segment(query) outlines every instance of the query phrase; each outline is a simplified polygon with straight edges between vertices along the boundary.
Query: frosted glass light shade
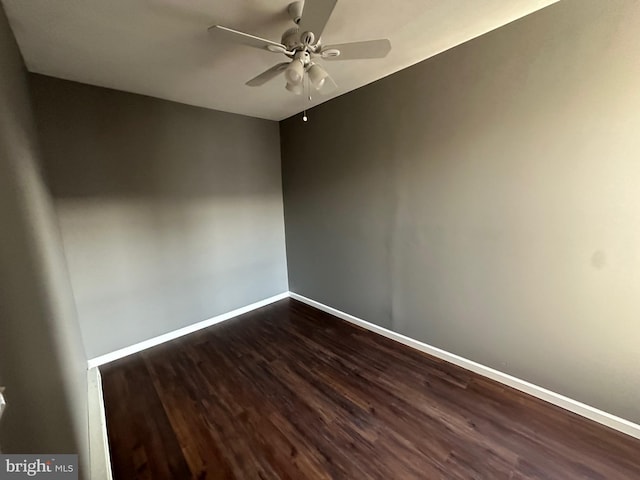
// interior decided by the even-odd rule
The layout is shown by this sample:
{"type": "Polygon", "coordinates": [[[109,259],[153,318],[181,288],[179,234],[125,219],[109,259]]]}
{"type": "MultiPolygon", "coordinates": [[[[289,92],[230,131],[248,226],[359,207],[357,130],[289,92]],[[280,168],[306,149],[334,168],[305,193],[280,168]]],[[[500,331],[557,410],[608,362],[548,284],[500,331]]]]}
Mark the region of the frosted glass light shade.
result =
{"type": "Polygon", "coordinates": [[[328,76],[328,74],[323,68],[316,64],[313,64],[308,70],[309,79],[316,90],[320,89],[323,85],[325,81],[328,76]]]}
{"type": "Polygon", "coordinates": [[[303,92],[303,87],[302,83],[293,84],[288,82],[287,83],[285,88],[289,91],[297,95],[301,95],[303,92]]]}
{"type": "Polygon", "coordinates": [[[296,59],[291,62],[285,71],[285,77],[288,83],[291,84],[296,85],[301,83],[303,78],[304,72],[304,66],[301,61],[296,59]]]}

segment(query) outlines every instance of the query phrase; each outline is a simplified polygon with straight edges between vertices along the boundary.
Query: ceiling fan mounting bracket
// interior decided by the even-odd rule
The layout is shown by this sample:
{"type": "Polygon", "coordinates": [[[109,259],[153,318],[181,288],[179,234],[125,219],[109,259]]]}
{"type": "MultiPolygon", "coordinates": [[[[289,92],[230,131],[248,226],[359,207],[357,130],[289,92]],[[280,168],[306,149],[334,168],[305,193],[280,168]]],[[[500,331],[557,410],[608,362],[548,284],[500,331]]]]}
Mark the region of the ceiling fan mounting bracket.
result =
{"type": "Polygon", "coordinates": [[[306,31],[307,32],[303,32],[300,36],[300,40],[302,44],[306,47],[309,46],[313,46],[315,42],[315,36],[312,32],[306,31]]]}
{"type": "Polygon", "coordinates": [[[322,50],[321,52],[321,56],[326,59],[329,58],[335,58],[339,57],[341,53],[339,49],[333,48],[328,48],[330,49],[322,50]]]}

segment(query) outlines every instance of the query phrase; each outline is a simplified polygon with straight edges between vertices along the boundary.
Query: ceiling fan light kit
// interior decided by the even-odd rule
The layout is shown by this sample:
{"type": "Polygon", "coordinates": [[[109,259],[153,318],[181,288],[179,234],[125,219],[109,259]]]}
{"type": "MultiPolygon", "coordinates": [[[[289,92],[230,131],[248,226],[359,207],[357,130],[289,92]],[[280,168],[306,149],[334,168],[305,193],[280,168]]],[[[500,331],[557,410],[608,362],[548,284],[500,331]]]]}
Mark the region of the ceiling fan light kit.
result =
{"type": "Polygon", "coordinates": [[[285,71],[285,75],[287,82],[296,85],[301,84],[304,76],[305,70],[304,60],[300,58],[295,58],[288,66],[285,71]]]}
{"type": "Polygon", "coordinates": [[[347,60],[384,58],[392,48],[389,40],[383,39],[324,46],[321,42],[321,36],[338,0],[308,0],[290,3],[286,10],[295,25],[284,32],[279,43],[218,25],[211,26],[208,30],[217,40],[238,43],[271,52],[285,55],[288,60],[274,66],[247,82],[247,86],[256,87],[262,85],[283,73],[287,81],[285,89],[297,95],[302,93],[305,73],[310,84],[317,90],[329,85],[335,89],[336,85],[324,68],[314,61],[319,60],[347,60]]]}
{"type": "Polygon", "coordinates": [[[320,66],[314,63],[311,63],[307,71],[310,81],[316,90],[319,90],[324,85],[325,81],[329,74],[320,66]]]}
{"type": "Polygon", "coordinates": [[[303,85],[301,82],[296,84],[294,84],[287,82],[285,88],[289,91],[297,95],[302,95],[303,93],[303,85]]]}

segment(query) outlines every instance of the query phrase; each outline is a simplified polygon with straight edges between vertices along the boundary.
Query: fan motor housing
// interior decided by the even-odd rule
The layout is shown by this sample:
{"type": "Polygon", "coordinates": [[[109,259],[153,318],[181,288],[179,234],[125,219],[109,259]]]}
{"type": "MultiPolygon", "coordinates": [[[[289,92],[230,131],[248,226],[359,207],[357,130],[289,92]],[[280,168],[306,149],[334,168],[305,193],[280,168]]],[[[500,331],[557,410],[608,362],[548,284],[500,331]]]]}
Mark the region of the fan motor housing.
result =
{"type": "Polygon", "coordinates": [[[289,50],[293,50],[300,45],[299,38],[299,31],[298,27],[293,27],[285,32],[282,36],[281,43],[289,50]]]}
{"type": "Polygon", "coordinates": [[[309,47],[310,50],[315,52],[316,46],[320,42],[316,42],[315,35],[311,32],[300,32],[298,27],[293,27],[285,32],[282,36],[281,43],[289,50],[305,50],[309,47]]]}

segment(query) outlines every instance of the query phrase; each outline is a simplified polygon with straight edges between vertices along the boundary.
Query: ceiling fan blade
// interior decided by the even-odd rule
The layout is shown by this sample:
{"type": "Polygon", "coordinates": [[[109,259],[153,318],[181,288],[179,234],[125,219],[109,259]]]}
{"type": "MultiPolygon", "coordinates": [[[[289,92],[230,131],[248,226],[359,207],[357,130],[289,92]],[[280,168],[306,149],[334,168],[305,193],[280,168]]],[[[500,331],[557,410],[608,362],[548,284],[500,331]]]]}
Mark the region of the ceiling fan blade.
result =
{"type": "Polygon", "coordinates": [[[286,51],[285,46],[277,42],[275,42],[242,32],[218,25],[215,25],[207,28],[211,35],[223,41],[228,41],[262,49],[266,49],[270,51],[281,52],[286,51]]]}
{"type": "Polygon", "coordinates": [[[319,40],[337,2],[337,0],[305,0],[302,16],[299,25],[299,29],[300,33],[309,32],[313,33],[316,41],[319,40]]]}
{"type": "Polygon", "coordinates": [[[245,83],[247,84],[245,85],[254,87],[263,85],[263,84],[279,75],[286,69],[289,64],[288,62],[283,62],[285,63],[280,63],[274,66],[245,83]]]}
{"type": "Polygon", "coordinates": [[[321,52],[322,58],[329,60],[343,60],[364,59],[383,58],[387,56],[391,49],[391,42],[387,39],[374,40],[323,46],[321,52]],[[339,51],[339,55],[335,55],[335,50],[339,51]]]}

